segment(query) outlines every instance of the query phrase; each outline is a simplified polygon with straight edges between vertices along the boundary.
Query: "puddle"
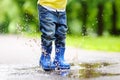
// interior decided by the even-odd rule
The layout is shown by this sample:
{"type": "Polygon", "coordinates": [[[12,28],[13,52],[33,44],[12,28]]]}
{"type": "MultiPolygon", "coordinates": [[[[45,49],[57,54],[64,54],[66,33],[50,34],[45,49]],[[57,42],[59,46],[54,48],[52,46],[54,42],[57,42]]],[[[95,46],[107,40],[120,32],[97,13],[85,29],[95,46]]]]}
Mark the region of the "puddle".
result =
{"type": "MultiPolygon", "coordinates": [[[[120,73],[111,73],[107,72],[109,73],[105,73],[102,71],[98,69],[102,68],[113,65],[118,64],[116,63],[109,63],[105,62],[99,63],[100,62],[96,63],[82,63],[77,65],[82,68],[78,69],[80,68],[72,70],[71,71],[69,74],[68,76],[67,74],[68,77],[73,78],[93,78],[100,77],[103,76],[101,77],[106,76],[116,76],[120,75],[120,73]]],[[[77,66],[73,64],[73,63],[70,65],[75,66],[77,66]]]]}
{"type": "MultiPolygon", "coordinates": [[[[100,68],[104,68],[110,66],[118,64],[116,63],[111,63],[103,62],[99,63],[100,62],[96,63],[85,63],[77,64],[77,65],[73,63],[71,63],[71,68],[68,74],[68,72],[63,72],[64,74],[65,75],[61,74],[63,75],[59,74],[56,74],[56,71],[46,72],[42,70],[39,66],[28,66],[30,65],[24,66],[18,66],[20,65],[16,66],[17,65],[11,66],[3,66],[5,65],[0,66],[0,74],[5,75],[2,77],[7,77],[9,80],[11,80],[14,78],[10,79],[8,78],[12,77],[15,77],[15,79],[19,78],[17,79],[21,78],[19,77],[23,78],[27,76],[27,77],[31,77],[31,76],[35,79],[37,79],[39,76],[39,80],[40,79],[50,80],[50,77],[56,77],[57,80],[58,80],[57,78],[59,77],[60,79],[60,76],[64,76],[66,78],[75,79],[73,80],[78,79],[87,79],[94,78],[92,79],[106,76],[110,77],[113,76],[120,76],[120,73],[116,73],[112,72],[114,73],[107,72],[103,72],[100,68]]],[[[27,79],[23,79],[21,80],[25,80],[27,79]]],[[[2,80],[4,80],[3,78],[2,80]]],[[[55,80],[54,78],[53,80],[55,80]]]]}

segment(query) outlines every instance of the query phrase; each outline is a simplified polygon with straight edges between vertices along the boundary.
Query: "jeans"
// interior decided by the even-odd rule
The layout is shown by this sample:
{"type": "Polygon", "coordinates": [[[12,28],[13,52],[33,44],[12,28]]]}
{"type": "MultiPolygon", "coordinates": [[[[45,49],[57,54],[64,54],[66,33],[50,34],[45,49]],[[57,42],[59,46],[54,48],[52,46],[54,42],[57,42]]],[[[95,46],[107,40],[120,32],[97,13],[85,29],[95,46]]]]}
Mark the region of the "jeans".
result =
{"type": "Polygon", "coordinates": [[[47,47],[51,47],[52,45],[53,40],[55,42],[55,46],[58,47],[65,47],[65,43],[67,28],[68,30],[67,26],[66,17],[66,12],[64,11],[65,12],[54,11],[50,11],[40,5],[38,5],[39,18],[40,30],[42,33],[41,38],[41,42],[42,44],[40,45],[47,47]]]}

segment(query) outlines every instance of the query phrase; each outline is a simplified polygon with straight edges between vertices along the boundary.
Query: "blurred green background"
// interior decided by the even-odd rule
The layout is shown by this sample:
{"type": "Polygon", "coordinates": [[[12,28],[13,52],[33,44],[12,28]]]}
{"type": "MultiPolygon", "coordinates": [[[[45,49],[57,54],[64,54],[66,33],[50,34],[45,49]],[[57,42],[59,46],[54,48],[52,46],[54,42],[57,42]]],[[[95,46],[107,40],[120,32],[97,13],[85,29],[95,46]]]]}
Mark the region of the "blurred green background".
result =
{"type": "MultiPolygon", "coordinates": [[[[100,50],[111,51],[115,51],[120,52],[120,14],[120,0],[68,0],[67,9],[67,16],[69,31],[68,29],[67,45],[72,46],[88,49],[100,50]],[[72,40],[72,44],[71,42],[72,40]]],[[[25,33],[32,35],[41,33],[39,31],[38,15],[37,6],[37,0],[0,0],[0,34],[20,34],[25,33]]]]}

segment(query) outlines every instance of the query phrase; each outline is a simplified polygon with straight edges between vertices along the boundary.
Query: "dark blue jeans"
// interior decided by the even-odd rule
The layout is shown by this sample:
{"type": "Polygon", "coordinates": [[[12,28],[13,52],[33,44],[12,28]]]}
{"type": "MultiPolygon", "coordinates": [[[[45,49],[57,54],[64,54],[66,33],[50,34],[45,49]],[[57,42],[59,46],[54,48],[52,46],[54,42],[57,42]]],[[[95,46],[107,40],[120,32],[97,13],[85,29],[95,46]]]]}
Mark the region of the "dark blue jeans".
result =
{"type": "Polygon", "coordinates": [[[58,47],[65,47],[65,43],[67,28],[68,30],[67,26],[66,17],[66,12],[64,11],[65,12],[54,11],[50,11],[43,7],[39,5],[38,6],[39,17],[40,25],[40,31],[42,32],[41,39],[41,43],[42,43],[41,45],[46,47],[50,47],[52,46],[52,42],[55,41],[55,46],[58,47]]]}

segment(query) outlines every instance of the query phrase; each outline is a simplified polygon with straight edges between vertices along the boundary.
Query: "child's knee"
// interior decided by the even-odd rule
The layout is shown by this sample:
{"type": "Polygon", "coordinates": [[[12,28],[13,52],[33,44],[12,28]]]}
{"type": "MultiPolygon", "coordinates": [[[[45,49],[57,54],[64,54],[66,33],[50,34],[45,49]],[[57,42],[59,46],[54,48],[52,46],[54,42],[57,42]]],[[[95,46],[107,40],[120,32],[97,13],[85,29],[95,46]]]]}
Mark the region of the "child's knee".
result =
{"type": "Polygon", "coordinates": [[[44,39],[45,38],[48,40],[54,40],[55,39],[55,35],[54,37],[55,33],[53,32],[47,32],[47,34],[44,34],[42,35],[44,39]]]}

